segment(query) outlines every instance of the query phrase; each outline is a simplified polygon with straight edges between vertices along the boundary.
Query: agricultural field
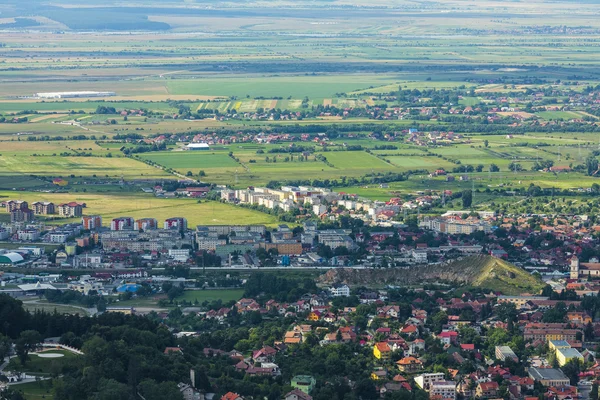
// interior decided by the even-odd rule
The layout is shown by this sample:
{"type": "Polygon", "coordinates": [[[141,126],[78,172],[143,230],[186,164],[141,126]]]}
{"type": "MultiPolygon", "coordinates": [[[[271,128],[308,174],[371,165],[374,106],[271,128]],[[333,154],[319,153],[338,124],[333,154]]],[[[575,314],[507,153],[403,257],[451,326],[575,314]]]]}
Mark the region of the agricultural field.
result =
{"type": "Polygon", "coordinates": [[[168,174],[161,170],[132,159],[119,157],[75,157],[69,156],[65,157],[48,155],[40,156],[12,156],[4,154],[0,157],[0,175],[30,175],[60,177],[96,177],[138,179],[154,179],[169,178],[168,174]]]}
{"type": "MultiPolygon", "coordinates": [[[[5,191],[0,193],[0,199],[5,200],[18,198],[29,202],[40,201],[51,201],[57,204],[74,201],[87,204],[83,215],[99,215],[103,216],[105,224],[110,224],[110,219],[121,216],[129,216],[134,218],[153,217],[159,220],[160,225],[167,218],[179,216],[185,216],[190,226],[201,225],[209,225],[232,224],[243,222],[247,224],[263,224],[271,226],[276,225],[277,221],[275,217],[251,210],[217,202],[204,201],[200,203],[193,199],[161,199],[141,192],[131,193],[120,193],[115,191],[107,194],[83,193],[59,193],[17,192],[5,191]]],[[[47,219],[48,224],[58,224],[72,221],[57,217],[54,219],[47,219]]],[[[0,215],[6,215],[2,210],[0,215]]]]}

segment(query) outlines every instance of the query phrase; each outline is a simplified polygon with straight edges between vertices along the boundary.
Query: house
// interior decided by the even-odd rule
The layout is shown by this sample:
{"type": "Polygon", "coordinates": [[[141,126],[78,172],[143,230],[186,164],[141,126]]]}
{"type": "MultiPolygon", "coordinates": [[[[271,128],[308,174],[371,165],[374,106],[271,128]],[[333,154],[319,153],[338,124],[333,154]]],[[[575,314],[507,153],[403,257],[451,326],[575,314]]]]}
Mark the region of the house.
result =
{"type": "Polygon", "coordinates": [[[387,377],[387,371],[384,369],[380,369],[373,371],[371,374],[371,379],[374,380],[385,380],[387,377]]]}
{"type": "Polygon", "coordinates": [[[387,360],[390,358],[392,351],[388,343],[386,342],[377,342],[374,346],[373,351],[373,355],[379,360],[387,360]]]}
{"type": "Polygon", "coordinates": [[[229,392],[227,393],[221,397],[221,400],[244,400],[244,398],[238,394],[233,392],[229,392]]]}
{"type": "Polygon", "coordinates": [[[291,391],[284,395],[284,400],[312,400],[312,396],[298,389],[295,389],[291,391]]]}
{"type": "Polygon", "coordinates": [[[497,382],[481,382],[477,385],[476,392],[476,396],[480,398],[484,398],[482,397],[489,398],[496,397],[498,393],[499,387],[499,386],[497,382]]]}
{"type": "Polygon", "coordinates": [[[456,342],[458,338],[458,332],[454,331],[444,331],[437,335],[437,337],[442,343],[443,344],[448,344],[448,345],[456,342]]]}
{"type": "Polygon", "coordinates": [[[201,393],[191,386],[187,384],[183,383],[179,383],[177,386],[184,400],[202,400],[205,398],[204,397],[201,393]]]}
{"type": "Polygon", "coordinates": [[[346,297],[350,296],[350,289],[347,285],[343,284],[334,284],[330,289],[331,295],[334,297],[346,297]]]}
{"type": "Polygon", "coordinates": [[[412,356],[408,356],[401,359],[396,362],[397,367],[401,372],[408,373],[413,373],[423,369],[423,363],[418,359],[412,356]]]}
{"type": "Polygon", "coordinates": [[[294,389],[298,389],[306,394],[310,394],[310,393],[316,384],[316,381],[314,377],[307,375],[298,375],[293,377],[291,381],[291,385],[294,389]]]}
{"type": "Polygon", "coordinates": [[[261,349],[254,351],[252,355],[252,358],[255,363],[259,363],[272,362],[274,358],[277,353],[277,350],[269,346],[266,346],[261,349]]]}
{"type": "Polygon", "coordinates": [[[559,400],[563,400],[578,399],[578,392],[577,387],[573,386],[561,386],[559,387],[549,387],[546,396],[549,398],[559,400]]]}

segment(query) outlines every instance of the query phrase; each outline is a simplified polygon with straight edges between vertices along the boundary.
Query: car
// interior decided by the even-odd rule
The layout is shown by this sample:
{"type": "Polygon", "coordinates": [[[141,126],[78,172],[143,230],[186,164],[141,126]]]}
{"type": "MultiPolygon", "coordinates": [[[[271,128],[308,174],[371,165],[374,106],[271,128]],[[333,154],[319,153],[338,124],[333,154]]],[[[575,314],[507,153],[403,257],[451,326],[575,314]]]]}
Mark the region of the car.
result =
{"type": "Polygon", "coordinates": [[[585,386],[592,386],[593,384],[593,382],[589,381],[583,381],[579,382],[580,385],[585,386]]]}

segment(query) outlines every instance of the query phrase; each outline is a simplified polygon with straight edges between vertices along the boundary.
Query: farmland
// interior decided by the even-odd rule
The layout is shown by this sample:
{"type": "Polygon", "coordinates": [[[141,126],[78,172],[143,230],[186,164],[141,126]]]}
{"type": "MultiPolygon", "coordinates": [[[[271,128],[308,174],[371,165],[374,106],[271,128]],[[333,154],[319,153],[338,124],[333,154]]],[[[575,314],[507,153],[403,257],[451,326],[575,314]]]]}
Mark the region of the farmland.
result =
{"type": "MultiPolygon", "coordinates": [[[[348,178],[361,183],[336,189],[383,200],[424,190],[446,190],[543,187],[566,189],[589,188],[596,180],[582,172],[555,173],[534,170],[539,163],[576,168],[598,150],[597,128],[600,118],[593,88],[600,84],[595,44],[600,38],[600,22],[591,16],[600,11],[594,2],[515,2],[501,5],[487,0],[474,7],[454,0],[444,0],[433,5],[400,1],[386,5],[385,10],[366,3],[353,11],[337,0],[326,6],[303,1],[292,4],[284,1],[272,8],[252,3],[208,10],[185,6],[167,9],[157,2],[126,11],[131,18],[121,17],[121,4],[90,1],[96,14],[111,22],[101,27],[80,17],[88,10],[74,6],[40,9],[34,32],[25,25],[18,30],[0,27],[3,56],[0,68],[0,187],[5,198],[21,197],[29,200],[86,201],[86,212],[111,217],[121,215],[167,217],[184,214],[192,224],[238,222],[276,224],[276,217],[215,202],[157,198],[141,189],[183,179],[234,188],[299,181],[338,184],[348,178]],[[64,91],[115,91],[110,98],[37,99],[33,93],[64,91]],[[181,149],[197,135],[210,135],[210,152],[186,152],[181,149]],[[426,139],[448,129],[461,136],[461,140],[426,139]],[[409,129],[424,131],[427,145],[417,143],[407,135],[409,129]],[[372,183],[383,174],[398,174],[385,188],[372,183]],[[457,175],[455,180],[428,175],[439,168],[457,175]],[[162,136],[169,138],[161,150],[137,147],[149,146],[162,136]],[[300,143],[310,149],[305,154],[288,152],[289,146],[300,143]],[[70,183],[62,189],[50,182],[59,176],[70,183]],[[271,134],[291,135],[283,139],[265,139],[271,134]],[[558,19],[566,31],[555,28],[558,19]],[[544,15],[536,12],[543,5],[544,15]]],[[[0,6],[7,23],[30,14],[26,9],[0,6]]],[[[479,196],[474,202],[487,206],[490,196],[479,196]]]]}

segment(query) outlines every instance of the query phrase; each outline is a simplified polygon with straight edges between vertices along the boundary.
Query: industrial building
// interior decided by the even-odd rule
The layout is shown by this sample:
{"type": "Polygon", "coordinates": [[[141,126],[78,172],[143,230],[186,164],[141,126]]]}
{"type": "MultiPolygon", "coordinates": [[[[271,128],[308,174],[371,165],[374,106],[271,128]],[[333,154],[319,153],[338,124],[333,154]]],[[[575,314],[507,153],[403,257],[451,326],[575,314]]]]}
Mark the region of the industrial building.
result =
{"type": "Polygon", "coordinates": [[[87,91],[75,91],[73,92],[43,92],[35,93],[34,97],[42,99],[53,99],[76,98],[102,97],[107,97],[116,96],[116,92],[109,92],[87,91]]]}

